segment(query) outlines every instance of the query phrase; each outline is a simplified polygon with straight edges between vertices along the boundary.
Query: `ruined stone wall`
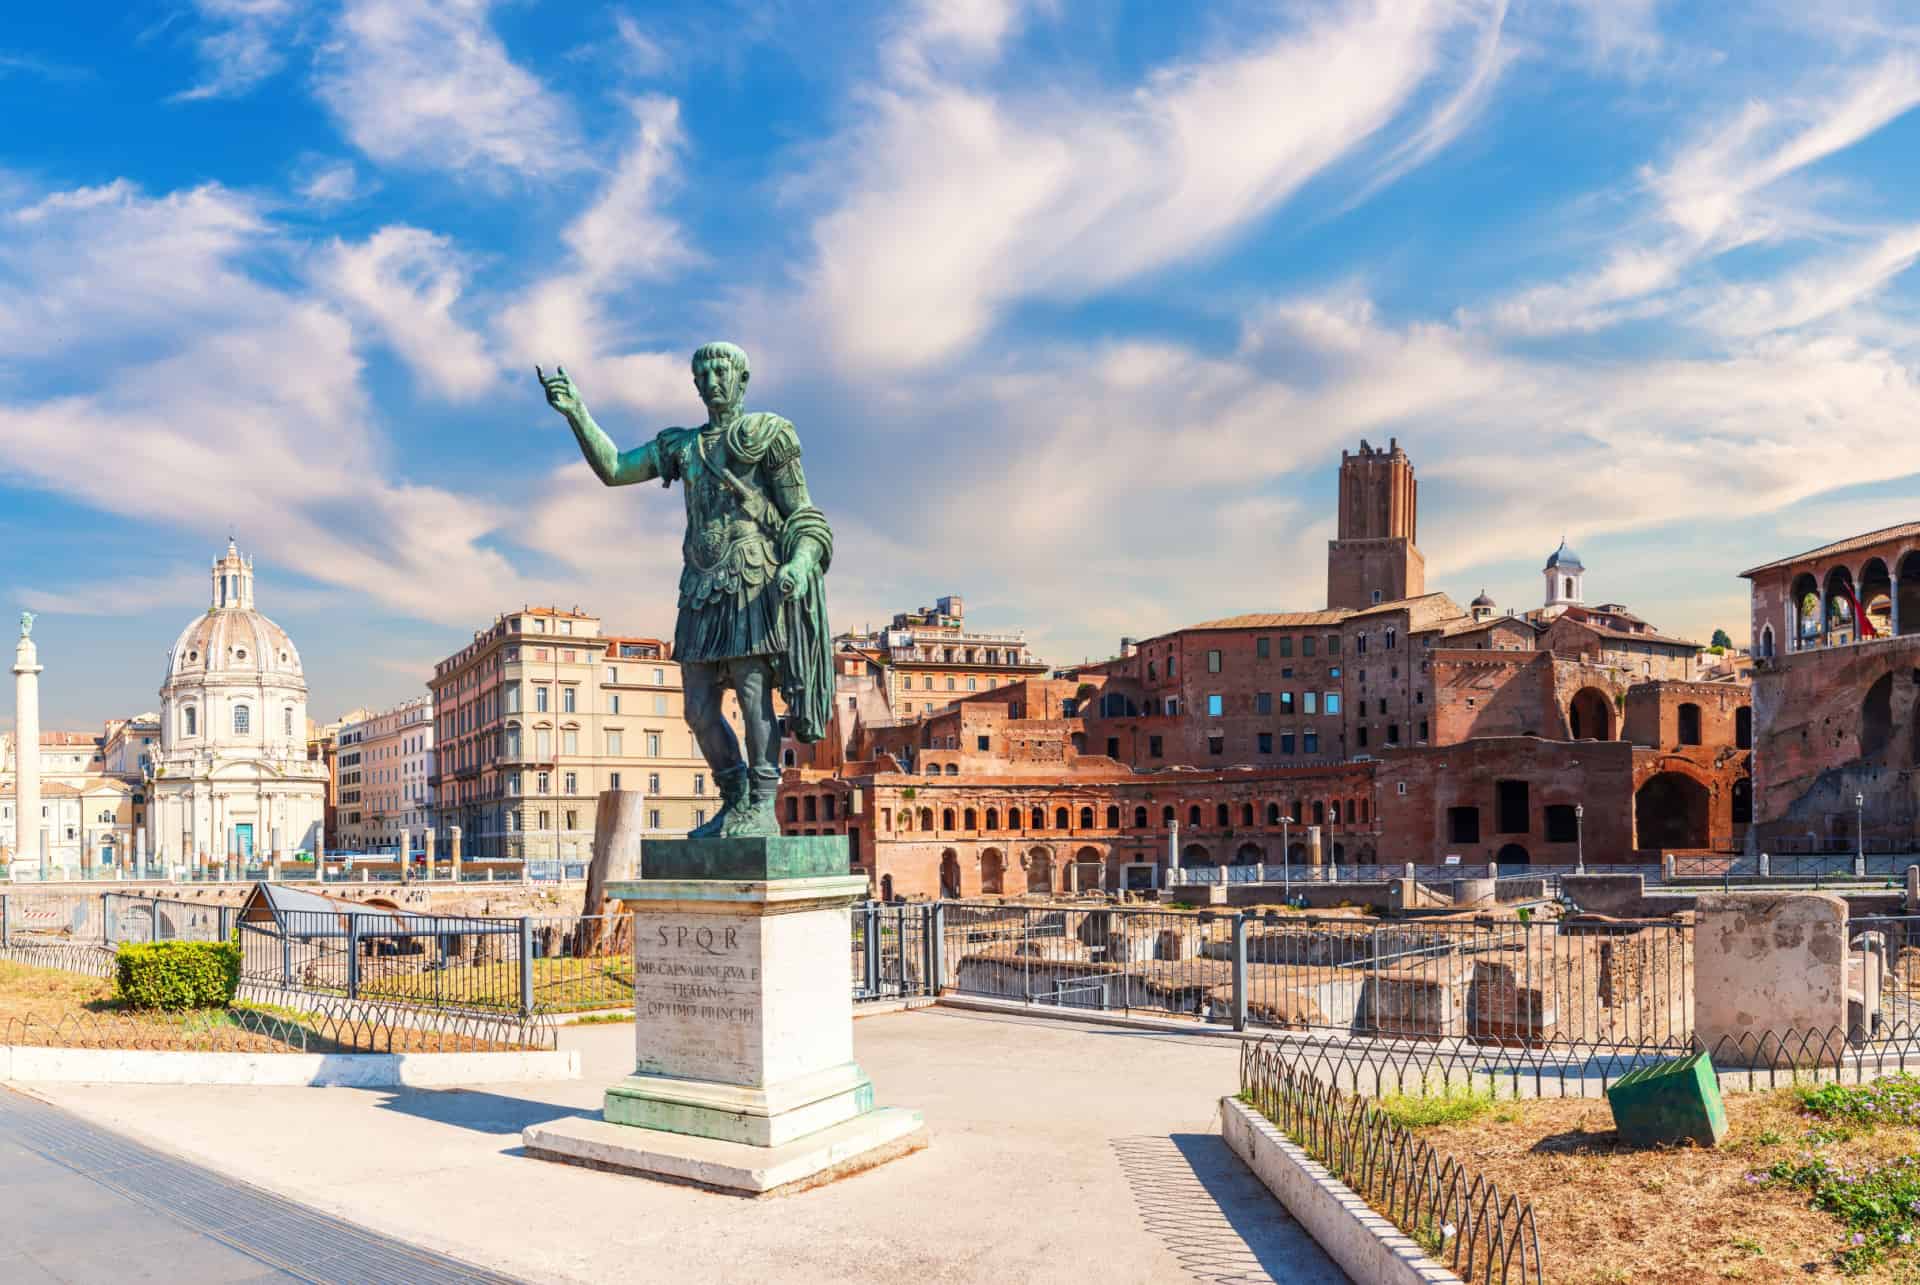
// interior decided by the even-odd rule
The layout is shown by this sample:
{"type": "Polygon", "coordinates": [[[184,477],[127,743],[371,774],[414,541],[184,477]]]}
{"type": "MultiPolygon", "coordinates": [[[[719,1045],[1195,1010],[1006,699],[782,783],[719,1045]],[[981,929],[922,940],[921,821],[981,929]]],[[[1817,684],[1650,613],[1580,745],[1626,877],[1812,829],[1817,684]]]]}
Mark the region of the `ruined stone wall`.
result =
{"type": "Polygon", "coordinates": [[[1633,751],[1625,742],[1563,742],[1531,737],[1499,737],[1400,751],[1382,758],[1376,791],[1379,802],[1381,863],[1437,863],[1456,852],[1467,865],[1496,860],[1503,847],[1518,844],[1535,864],[1574,864],[1578,844],[1571,839],[1558,842],[1547,839],[1547,806],[1584,804],[1584,851],[1589,864],[1632,860],[1633,751]],[[1528,829],[1503,834],[1499,828],[1497,785],[1504,779],[1528,783],[1528,829]],[[1480,836],[1477,843],[1452,839],[1450,808],[1477,807],[1480,836]]]}
{"type": "Polygon", "coordinates": [[[1691,705],[1698,711],[1698,734],[1690,744],[1711,749],[1737,748],[1739,711],[1750,706],[1751,684],[1658,681],[1637,683],[1627,689],[1625,696],[1625,738],[1637,745],[1664,749],[1682,747],[1682,706],[1691,705]]]}
{"type": "Polygon", "coordinates": [[[1864,795],[1864,833],[1869,845],[1908,850],[1920,821],[1920,651],[1920,634],[1783,655],[1757,663],[1753,686],[1755,822],[1746,844],[1750,851],[1781,851],[1810,844],[1851,843],[1855,835],[1855,794],[1864,795]]]}

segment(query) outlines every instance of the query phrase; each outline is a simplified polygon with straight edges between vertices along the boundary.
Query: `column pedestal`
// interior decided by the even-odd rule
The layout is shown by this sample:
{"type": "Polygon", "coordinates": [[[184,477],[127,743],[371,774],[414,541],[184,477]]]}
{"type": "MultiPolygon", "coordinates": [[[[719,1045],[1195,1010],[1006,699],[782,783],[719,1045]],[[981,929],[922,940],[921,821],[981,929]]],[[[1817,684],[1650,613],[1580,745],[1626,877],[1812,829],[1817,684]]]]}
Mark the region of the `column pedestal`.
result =
{"type": "Polygon", "coordinates": [[[849,874],[846,842],[839,836],[647,841],[642,844],[641,879],[608,883],[607,894],[628,904],[635,944],[636,1070],[607,1089],[601,1120],[565,1119],[525,1129],[522,1141],[532,1154],[756,1195],[829,1181],[925,1146],[925,1128],[918,1111],[875,1107],[873,1084],[852,1056],[849,907],[867,894],[866,878],[849,874]]]}

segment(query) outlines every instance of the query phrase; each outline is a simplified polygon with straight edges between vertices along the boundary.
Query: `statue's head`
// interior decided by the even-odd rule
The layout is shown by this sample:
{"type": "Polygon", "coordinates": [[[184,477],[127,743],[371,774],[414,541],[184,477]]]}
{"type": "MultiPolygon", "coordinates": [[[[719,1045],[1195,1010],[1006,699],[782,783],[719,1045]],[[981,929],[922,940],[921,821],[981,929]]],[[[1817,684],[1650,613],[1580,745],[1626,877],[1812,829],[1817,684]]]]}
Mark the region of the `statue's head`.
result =
{"type": "Polygon", "coordinates": [[[703,345],[693,354],[692,369],[695,385],[703,401],[712,410],[735,408],[742,402],[749,377],[749,361],[746,353],[736,345],[726,342],[714,342],[703,345]]]}

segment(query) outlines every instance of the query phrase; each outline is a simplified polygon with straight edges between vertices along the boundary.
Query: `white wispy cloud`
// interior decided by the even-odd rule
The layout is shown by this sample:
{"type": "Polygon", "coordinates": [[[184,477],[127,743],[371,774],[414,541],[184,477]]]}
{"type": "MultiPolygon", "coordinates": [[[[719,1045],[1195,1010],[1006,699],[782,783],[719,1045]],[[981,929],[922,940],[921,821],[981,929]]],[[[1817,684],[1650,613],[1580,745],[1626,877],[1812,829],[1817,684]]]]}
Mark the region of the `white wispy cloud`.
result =
{"type": "Polygon", "coordinates": [[[501,341],[516,368],[553,361],[564,362],[596,398],[655,412],[687,404],[690,381],[685,354],[634,350],[626,337],[636,319],[622,315],[633,285],[661,280],[703,261],[683,226],[664,211],[664,204],[678,183],[685,141],[676,100],[649,96],[630,99],[631,132],[593,200],[560,233],[566,252],[554,271],[537,278],[504,306],[496,319],[501,341]]]}
{"type": "Polygon", "coordinates": [[[0,213],[0,369],[18,369],[52,345],[81,358],[96,348],[114,355],[100,370],[74,365],[58,389],[0,381],[0,475],[99,509],[213,538],[237,527],[264,558],[322,583],[349,586],[377,603],[422,619],[461,621],[474,602],[523,589],[529,582],[485,543],[506,517],[493,503],[395,478],[364,390],[351,320],[329,305],[253,273],[279,249],[254,200],[216,186],[151,198],[125,182],[52,194],[0,213]]]}
{"type": "Polygon", "coordinates": [[[461,297],[464,271],[461,258],[448,238],[418,228],[392,224],[357,245],[335,240],[319,258],[315,274],[322,288],[371,324],[428,386],[451,400],[470,400],[496,385],[500,372],[478,336],[453,314],[461,297]]]}
{"type": "Polygon", "coordinates": [[[198,15],[200,32],[194,43],[204,75],[198,83],[172,96],[178,102],[241,96],[283,68],[288,30],[303,7],[298,0],[191,0],[198,15]]]}
{"type": "Polygon", "coordinates": [[[1873,63],[1809,77],[1821,89],[1771,100],[1750,99],[1682,142],[1665,165],[1644,167],[1638,180],[1651,205],[1641,218],[1622,227],[1602,265],[1561,280],[1523,288],[1486,310],[1489,321],[1508,330],[1534,336],[1597,330],[1625,321],[1663,313],[1689,302],[1682,291],[1693,268],[1746,245],[1791,239],[1814,229],[1833,236],[1835,221],[1799,208],[1778,190],[1786,180],[1865,139],[1920,104],[1920,57],[1898,50],[1873,63]]]}
{"type": "Polygon", "coordinates": [[[515,61],[489,22],[490,0],[348,0],[321,52],[317,91],[350,142],[378,162],[492,181],[506,175],[546,178],[582,169],[585,160],[573,107],[515,61]]]}
{"type": "MultiPolygon", "coordinates": [[[[812,314],[830,328],[834,349],[847,363],[911,366],[948,358],[981,337],[1004,309],[1022,297],[1078,298],[1218,246],[1391,123],[1435,71],[1444,34],[1483,11],[1482,5],[1406,2],[1360,5],[1218,54],[1163,66],[1125,93],[1050,92],[1021,77],[1018,89],[993,91],[945,74],[923,52],[935,37],[978,47],[996,45],[1013,17],[1009,5],[986,5],[896,49],[892,80],[867,94],[865,115],[819,162],[845,195],[813,225],[814,261],[805,274],[812,314]]],[[[1402,161],[1409,164],[1458,132],[1443,117],[1402,161]]],[[[1452,118],[1461,121],[1474,98],[1470,92],[1452,118]]],[[[1487,56],[1471,64],[1490,75],[1487,56]]]]}

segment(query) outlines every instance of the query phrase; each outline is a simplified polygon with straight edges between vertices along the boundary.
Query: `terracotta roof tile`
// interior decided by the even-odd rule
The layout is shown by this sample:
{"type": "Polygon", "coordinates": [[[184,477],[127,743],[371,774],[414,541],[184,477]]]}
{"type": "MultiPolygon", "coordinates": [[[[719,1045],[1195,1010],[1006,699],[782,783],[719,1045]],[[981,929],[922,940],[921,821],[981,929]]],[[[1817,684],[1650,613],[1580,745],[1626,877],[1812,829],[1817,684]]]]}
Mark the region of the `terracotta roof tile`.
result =
{"type": "Polygon", "coordinates": [[[1920,536],[1920,521],[1914,521],[1854,536],[1798,554],[1754,567],[1739,574],[1746,578],[1808,560],[1823,558],[1853,551],[1891,540],[1920,536]]]}

